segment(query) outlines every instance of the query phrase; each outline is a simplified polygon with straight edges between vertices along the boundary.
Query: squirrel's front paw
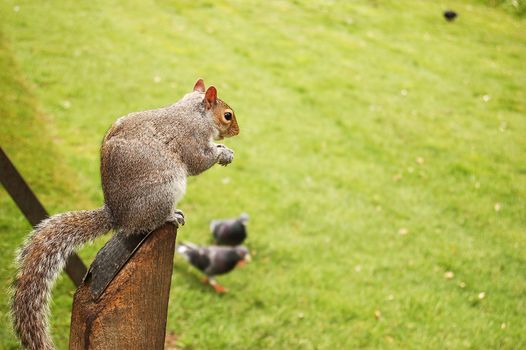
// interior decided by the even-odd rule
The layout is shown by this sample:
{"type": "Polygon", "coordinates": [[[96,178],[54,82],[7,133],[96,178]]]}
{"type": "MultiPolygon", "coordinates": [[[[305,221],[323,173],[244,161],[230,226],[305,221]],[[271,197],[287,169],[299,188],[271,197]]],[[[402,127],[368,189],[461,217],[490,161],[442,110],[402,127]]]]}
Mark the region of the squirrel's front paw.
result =
{"type": "Polygon", "coordinates": [[[225,166],[231,163],[233,159],[234,155],[234,151],[230,149],[223,145],[219,144],[217,147],[219,151],[218,162],[219,165],[225,166]]]}

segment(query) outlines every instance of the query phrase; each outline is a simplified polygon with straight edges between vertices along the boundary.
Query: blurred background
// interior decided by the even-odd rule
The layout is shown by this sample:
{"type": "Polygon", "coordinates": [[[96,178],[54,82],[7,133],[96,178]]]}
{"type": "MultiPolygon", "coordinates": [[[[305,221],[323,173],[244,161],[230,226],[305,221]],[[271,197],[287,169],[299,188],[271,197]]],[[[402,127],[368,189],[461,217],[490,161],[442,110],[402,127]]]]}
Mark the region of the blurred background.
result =
{"type": "MultiPolygon", "coordinates": [[[[240,136],[224,142],[237,153],[233,164],[226,168],[217,167],[189,181],[186,197],[180,204],[188,223],[179,231],[178,240],[209,243],[211,219],[250,213],[247,247],[251,248],[253,263],[219,279],[231,292],[219,296],[199,281],[200,276],[179,257],[175,257],[167,331],[170,349],[526,349],[526,272],[525,208],[526,182],[526,4],[523,0],[423,1],[416,0],[298,1],[3,1],[0,5],[0,143],[50,213],[99,207],[103,202],[99,176],[99,146],[105,132],[116,119],[126,113],[169,105],[191,90],[198,76],[218,88],[218,96],[234,107],[241,130],[240,136]],[[451,22],[443,17],[449,8],[459,15],[451,22]]],[[[0,349],[18,348],[9,326],[7,290],[14,275],[14,252],[31,228],[6,192],[0,189],[0,349]]],[[[64,273],[53,290],[52,333],[59,349],[67,349],[73,285],[64,273]]],[[[108,236],[78,251],[88,264],[108,236]]]]}

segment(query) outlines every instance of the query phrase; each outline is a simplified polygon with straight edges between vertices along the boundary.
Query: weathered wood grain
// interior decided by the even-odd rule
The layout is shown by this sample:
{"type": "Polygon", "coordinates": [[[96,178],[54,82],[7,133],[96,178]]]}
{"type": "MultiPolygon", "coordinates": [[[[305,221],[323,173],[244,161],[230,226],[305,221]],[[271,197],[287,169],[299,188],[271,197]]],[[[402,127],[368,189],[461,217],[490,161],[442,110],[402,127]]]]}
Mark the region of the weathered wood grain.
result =
{"type": "MultiPolygon", "coordinates": [[[[107,274],[113,268],[100,263],[101,259],[112,265],[110,249],[105,250],[97,264],[91,267],[88,277],[78,289],[74,297],[70,337],[70,350],[153,350],[164,349],[167,311],[175,245],[176,231],[172,224],[165,225],[151,233],[135,251],[97,299],[90,284],[97,279],[97,273],[107,274]]],[[[114,246],[117,252],[123,247],[122,242],[114,246]]]]}

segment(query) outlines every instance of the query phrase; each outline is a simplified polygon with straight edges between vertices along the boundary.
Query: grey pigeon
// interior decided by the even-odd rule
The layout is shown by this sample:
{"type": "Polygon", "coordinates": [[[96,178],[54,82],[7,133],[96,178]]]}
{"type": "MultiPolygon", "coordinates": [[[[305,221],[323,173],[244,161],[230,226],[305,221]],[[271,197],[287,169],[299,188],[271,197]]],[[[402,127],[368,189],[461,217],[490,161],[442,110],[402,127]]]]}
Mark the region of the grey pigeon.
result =
{"type": "Polygon", "coordinates": [[[231,219],[213,220],[210,225],[210,229],[212,233],[214,240],[217,245],[222,245],[235,246],[239,245],[243,243],[247,236],[247,229],[246,225],[249,218],[248,214],[244,213],[240,215],[240,217],[235,219],[231,219]]]}
{"type": "Polygon", "coordinates": [[[243,246],[232,247],[218,246],[199,246],[192,243],[189,242],[176,245],[176,251],[185,258],[188,262],[206,275],[205,283],[210,284],[219,294],[227,291],[225,288],[215,281],[215,276],[227,273],[231,271],[237,266],[243,264],[251,259],[248,249],[243,246]]]}

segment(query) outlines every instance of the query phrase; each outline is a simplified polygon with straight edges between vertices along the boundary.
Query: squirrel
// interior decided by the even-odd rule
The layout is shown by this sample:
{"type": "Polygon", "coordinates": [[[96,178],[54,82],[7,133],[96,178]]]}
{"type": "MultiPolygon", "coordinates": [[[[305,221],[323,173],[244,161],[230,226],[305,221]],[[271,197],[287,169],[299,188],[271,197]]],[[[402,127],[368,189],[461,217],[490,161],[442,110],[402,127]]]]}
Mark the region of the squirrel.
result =
{"type": "Polygon", "coordinates": [[[187,176],[197,176],[217,163],[224,166],[232,162],[234,152],[226,146],[212,142],[237,135],[239,130],[234,111],[223,101],[217,97],[217,89],[211,85],[207,90],[202,79],[198,79],[191,93],[186,94],[181,100],[167,107],[128,114],[115,122],[104,137],[101,148],[101,179],[105,205],[98,209],[63,213],[49,217],[36,226],[19,251],[17,258],[17,273],[13,286],[11,309],[14,329],[24,348],[30,350],[53,350],[54,346],[49,333],[48,318],[49,309],[48,304],[52,285],[65,265],[67,258],[77,247],[102,235],[113,229],[129,235],[144,234],[152,231],[167,222],[172,222],[177,227],[185,223],[184,213],[175,207],[185,193],[187,176]]]}

